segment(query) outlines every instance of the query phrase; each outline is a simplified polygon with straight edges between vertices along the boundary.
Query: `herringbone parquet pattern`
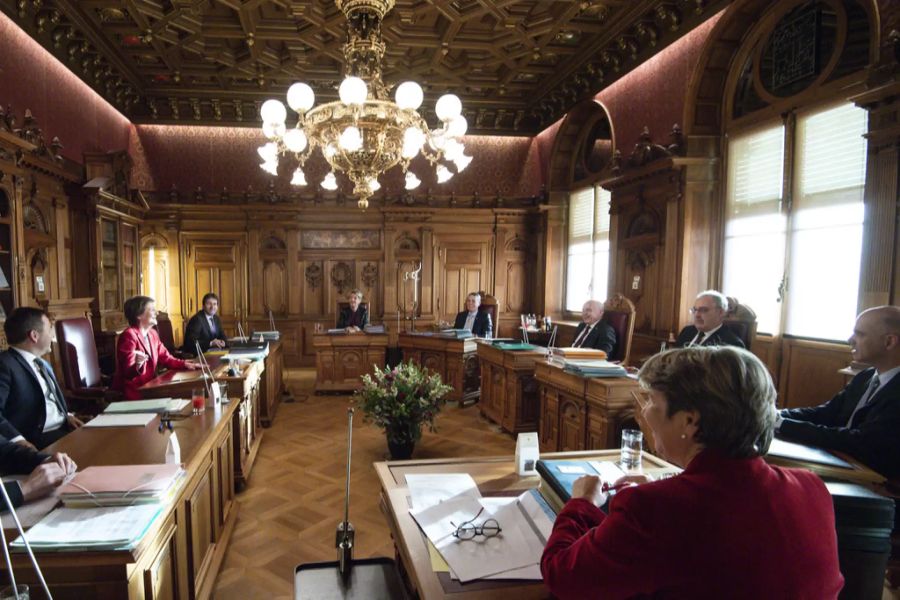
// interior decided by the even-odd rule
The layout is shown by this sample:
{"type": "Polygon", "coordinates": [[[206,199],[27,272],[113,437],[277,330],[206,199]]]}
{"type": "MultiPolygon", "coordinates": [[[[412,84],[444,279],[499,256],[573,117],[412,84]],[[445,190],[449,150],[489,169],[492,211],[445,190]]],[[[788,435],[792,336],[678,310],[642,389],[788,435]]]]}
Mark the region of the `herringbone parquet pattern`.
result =
{"type": "MultiPolygon", "coordinates": [[[[271,428],[267,429],[247,488],[236,497],[240,507],[236,529],[217,580],[215,594],[216,600],[243,600],[293,597],[293,569],[300,563],[335,560],[334,538],[336,526],[343,516],[346,448],[346,411],[350,396],[316,396],[311,394],[314,371],[306,369],[286,371],[286,381],[299,402],[281,405],[271,428]]],[[[386,523],[378,505],[380,489],[372,463],[386,459],[387,450],[383,434],[373,426],[363,423],[361,411],[354,415],[353,460],[351,482],[351,520],[356,530],[355,557],[394,556],[393,546],[386,523]]],[[[477,405],[461,409],[449,404],[437,420],[438,434],[425,433],[415,452],[416,459],[461,456],[510,455],[515,451],[515,439],[479,416],[477,405]]]]}

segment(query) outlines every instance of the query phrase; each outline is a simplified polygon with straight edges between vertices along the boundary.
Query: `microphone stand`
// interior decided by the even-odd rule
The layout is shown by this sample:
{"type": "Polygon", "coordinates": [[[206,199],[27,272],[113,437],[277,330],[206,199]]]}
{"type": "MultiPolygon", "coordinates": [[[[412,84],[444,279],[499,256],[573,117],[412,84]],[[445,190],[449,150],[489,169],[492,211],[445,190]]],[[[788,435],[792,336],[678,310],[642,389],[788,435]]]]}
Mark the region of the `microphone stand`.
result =
{"type": "Polygon", "coordinates": [[[349,520],[350,482],[351,464],[353,408],[348,408],[348,428],[345,500],[345,513],[344,520],[338,526],[336,533],[336,545],[338,557],[339,571],[344,580],[348,580],[352,567],[355,532],[353,527],[349,520]]]}
{"type": "MultiPolygon", "coordinates": [[[[52,600],[52,596],[26,535],[5,486],[0,480],[0,491],[14,521],[25,546],[28,555],[46,595],[48,600],[52,600]]],[[[11,562],[10,552],[2,526],[0,526],[0,540],[2,540],[5,561],[9,572],[10,580],[14,595],[17,600],[20,598],[17,587],[11,562]]]]}

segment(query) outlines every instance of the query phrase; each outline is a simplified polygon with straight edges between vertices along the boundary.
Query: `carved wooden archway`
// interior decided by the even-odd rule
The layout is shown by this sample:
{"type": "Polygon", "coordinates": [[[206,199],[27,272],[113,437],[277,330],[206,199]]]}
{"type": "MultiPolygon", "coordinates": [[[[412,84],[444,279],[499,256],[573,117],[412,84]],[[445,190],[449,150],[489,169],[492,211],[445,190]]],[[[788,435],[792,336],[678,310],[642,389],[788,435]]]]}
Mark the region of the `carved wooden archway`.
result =
{"type": "MultiPolygon", "coordinates": [[[[576,180],[576,171],[584,155],[584,147],[597,125],[605,121],[609,125],[610,143],[610,157],[615,149],[614,127],[607,111],[601,103],[595,100],[586,100],[576,105],[567,115],[556,134],[551,155],[547,188],[551,191],[570,191],[576,180]]],[[[578,179],[592,179],[589,173],[587,177],[579,177],[578,179]]],[[[601,166],[595,174],[603,170],[601,166]]]]}
{"type": "MultiPolygon", "coordinates": [[[[776,21],[795,3],[782,0],[738,0],[730,6],[722,17],[715,25],[699,57],[687,89],[685,102],[683,131],[687,138],[695,141],[702,136],[721,136],[725,130],[728,95],[734,83],[733,73],[741,67],[737,63],[747,52],[747,44],[752,43],[755,36],[772,25],[769,21],[776,21]]],[[[872,0],[856,0],[867,13],[871,38],[869,48],[870,64],[877,61],[880,44],[880,27],[877,3],[872,0]]],[[[706,154],[710,149],[706,144],[690,143],[689,154],[706,154]]]]}

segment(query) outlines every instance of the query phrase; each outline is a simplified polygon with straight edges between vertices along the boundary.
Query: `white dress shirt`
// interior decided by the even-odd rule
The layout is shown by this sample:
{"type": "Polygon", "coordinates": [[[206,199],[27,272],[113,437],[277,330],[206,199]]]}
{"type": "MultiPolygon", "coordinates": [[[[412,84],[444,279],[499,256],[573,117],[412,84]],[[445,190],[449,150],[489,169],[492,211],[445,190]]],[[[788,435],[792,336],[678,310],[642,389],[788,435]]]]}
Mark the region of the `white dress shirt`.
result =
{"type": "Polygon", "coordinates": [[[573,347],[581,347],[584,342],[597,322],[591,324],[586,326],[573,342],[573,347]]]}
{"type": "Polygon", "coordinates": [[[206,315],[209,325],[210,330],[214,337],[217,338],[219,333],[216,327],[214,317],[213,315],[206,315]]]}
{"type": "Polygon", "coordinates": [[[473,329],[475,319],[477,315],[477,311],[475,312],[469,312],[466,319],[463,329],[466,329],[470,331],[473,329]]]}
{"type": "Polygon", "coordinates": [[[879,390],[889,383],[890,380],[900,372],[900,367],[895,367],[882,374],[877,372],[873,375],[873,379],[869,381],[866,392],[861,397],[857,405],[848,420],[847,425],[849,428],[857,412],[869,403],[873,396],[877,394],[879,390]],[[880,383],[874,393],[872,392],[871,385],[873,381],[877,377],[880,383]]]}
{"type": "MultiPolygon", "coordinates": [[[[53,431],[62,426],[67,416],[60,410],[59,405],[54,400],[50,399],[46,382],[37,369],[35,361],[38,357],[27,351],[14,347],[12,349],[19,353],[29,365],[34,376],[37,380],[43,393],[45,402],[46,417],[43,430],[44,432],[53,431]]],[[[16,442],[24,439],[24,436],[15,436],[11,441],[16,442]]]]}

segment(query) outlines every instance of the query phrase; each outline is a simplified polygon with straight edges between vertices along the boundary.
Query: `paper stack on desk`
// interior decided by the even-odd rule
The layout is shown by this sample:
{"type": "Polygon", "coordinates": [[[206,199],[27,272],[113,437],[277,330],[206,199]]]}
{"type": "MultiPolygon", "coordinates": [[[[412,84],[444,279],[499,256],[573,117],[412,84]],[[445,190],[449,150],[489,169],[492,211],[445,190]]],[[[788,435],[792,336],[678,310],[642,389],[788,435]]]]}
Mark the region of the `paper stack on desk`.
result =
{"type": "Polygon", "coordinates": [[[432,475],[407,476],[413,507],[410,512],[436,551],[447,564],[452,578],[465,582],[479,578],[541,580],[539,564],[543,548],[552,528],[554,515],[536,490],[530,490],[517,497],[501,497],[481,498],[473,479],[465,474],[436,474],[432,475]],[[453,535],[460,524],[471,520],[480,512],[473,525],[480,526],[486,519],[496,519],[501,529],[500,534],[489,538],[479,536],[469,540],[461,540],[453,535]],[[431,506],[421,506],[427,502],[432,502],[431,506]]]}
{"type": "Polygon", "coordinates": [[[570,359],[566,358],[563,362],[565,371],[571,372],[579,375],[583,377],[620,377],[624,376],[628,373],[625,368],[618,364],[611,363],[605,360],[570,359]]]}
{"type": "Polygon", "coordinates": [[[149,413],[154,413],[158,414],[179,412],[185,408],[190,404],[189,400],[166,398],[159,399],[137,400],[114,402],[110,403],[104,411],[104,414],[149,413]]]}
{"type": "Polygon", "coordinates": [[[93,466],[78,472],[71,481],[60,488],[59,497],[67,507],[120,506],[164,502],[173,496],[185,472],[179,464],[153,464],[151,465],[127,465],[93,466]]]}
{"type": "Polygon", "coordinates": [[[154,419],[157,415],[153,413],[144,412],[138,413],[117,413],[102,413],[84,424],[84,428],[101,427],[144,427],[154,419]]]}
{"type": "MultiPolygon", "coordinates": [[[[163,505],[156,504],[121,507],[108,507],[87,509],[81,508],[59,508],[52,512],[26,532],[27,540],[34,549],[61,551],[85,549],[94,550],[111,550],[130,549],[139,542],[162,511],[163,505]]],[[[21,549],[25,547],[21,536],[11,543],[11,547],[21,549]]]]}

